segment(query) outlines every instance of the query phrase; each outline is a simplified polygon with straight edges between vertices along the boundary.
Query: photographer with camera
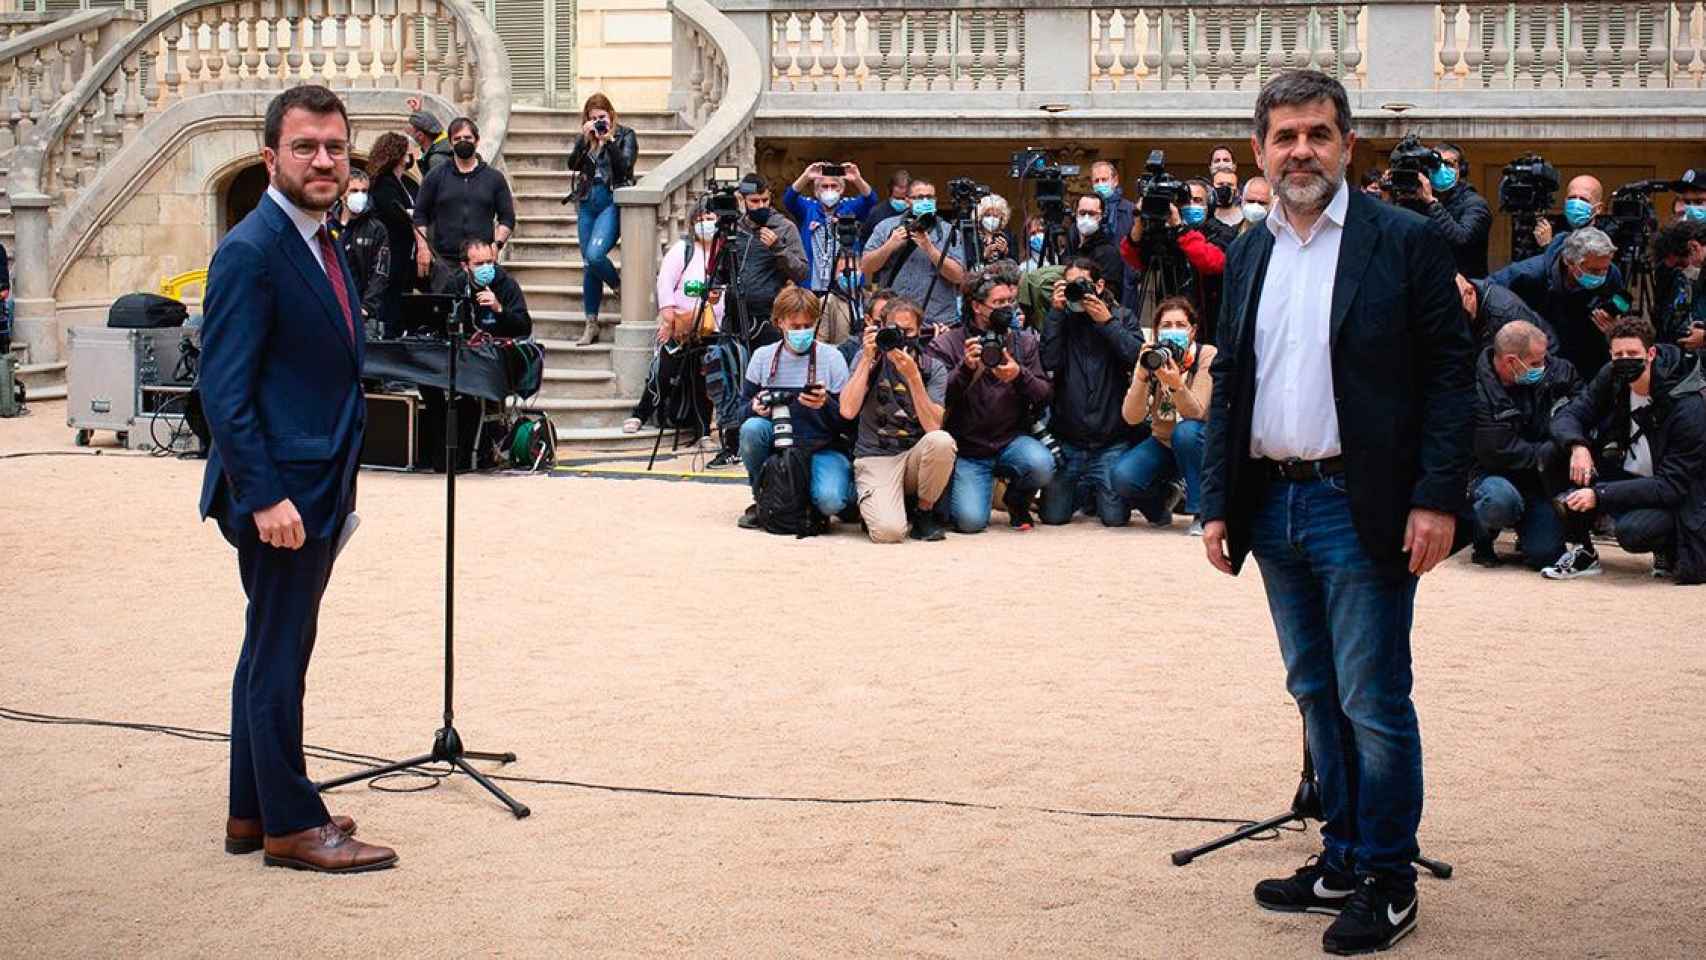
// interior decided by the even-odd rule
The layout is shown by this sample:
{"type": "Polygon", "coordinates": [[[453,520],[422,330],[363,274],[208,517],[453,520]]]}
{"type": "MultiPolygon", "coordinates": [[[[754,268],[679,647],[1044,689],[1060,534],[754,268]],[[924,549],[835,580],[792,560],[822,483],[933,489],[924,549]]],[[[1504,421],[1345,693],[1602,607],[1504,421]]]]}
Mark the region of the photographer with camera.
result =
{"type": "Polygon", "coordinates": [[[756,172],[742,178],[737,190],[744,208],[742,217],[730,241],[732,260],[731,292],[737,308],[732,317],[725,314],[724,332],[739,337],[753,348],[775,342],[777,329],[770,322],[770,310],[777,294],[789,283],[804,284],[809,276],[809,267],[798,227],[774,209],[767,181],[756,172]]]}
{"type": "Polygon", "coordinates": [[[912,177],[906,169],[899,169],[894,172],[889,179],[888,197],[873,204],[872,209],[862,222],[859,237],[859,245],[861,249],[877,226],[890,217],[907,212],[910,206],[909,191],[912,177]]]}
{"type": "Polygon", "coordinates": [[[968,275],[963,292],[970,306],[971,322],[934,336],[928,352],[952,371],[946,393],[946,428],[957,444],[958,453],[949,494],[949,513],[956,531],[977,534],[989,524],[995,478],[1007,478],[1006,504],[1011,527],[1022,530],[1031,529],[1030,499],[1054,477],[1054,457],[1043,443],[1026,433],[1035,413],[1051,400],[1053,389],[1040,364],[1040,347],[1036,334],[1014,327],[1013,307],[1018,291],[1007,266],[991,266],[968,275]]]}
{"type": "Polygon", "coordinates": [[[1592,225],[1610,234],[1610,219],[1604,216],[1604,186],[1598,179],[1590,175],[1581,175],[1571,179],[1567,186],[1562,215],[1563,230],[1555,227],[1551,217],[1542,216],[1536,220],[1533,235],[1536,242],[1543,250],[1563,240],[1571,231],[1592,225]]]}
{"type": "Polygon", "coordinates": [[[1157,306],[1149,339],[1138,358],[1120,410],[1125,422],[1134,426],[1150,423],[1150,436],[1123,456],[1112,468],[1113,487],[1118,495],[1137,506],[1153,526],[1170,526],[1177,505],[1194,517],[1188,532],[1194,536],[1202,535],[1199,500],[1204,428],[1209,414],[1213,383],[1210,371],[1216,348],[1198,341],[1196,335],[1199,326],[1196,306],[1187,298],[1169,298],[1157,306]]]}
{"type": "Polygon", "coordinates": [[[1655,237],[1652,248],[1653,259],[1677,275],[1676,284],[1683,293],[1673,298],[1672,309],[1666,311],[1665,322],[1659,336],[1661,341],[1674,342],[1687,353],[1699,353],[1706,344],[1706,272],[1701,269],[1706,260],[1706,221],[1685,219],[1665,228],[1655,237]]]}
{"type": "Polygon", "coordinates": [[[1119,242],[1120,235],[1108,229],[1108,202],[1094,192],[1078,197],[1075,211],[1072,254],[1075,258],[1092,260],[1098,267],[1100,276],[1110,290],[1121,292],[1125,289],[1125,265],[1120,253],[1119,242]]]}
{"type": "Polygon", "coordinates": [[[811,453],[810,495],[814,507],[824,518],[839,516],[853,501],[852,466],[846,454],[832,447],[839,428],[839,395],[847,385],[848,371],[841,353],[815,339],[822,304],[815,295],[797,286],[786,286],[776,297],[771,314],[782,340],[754,350],[745,376],[744,393],[750,411],[739,432],[739,454],[756,499],[737,521],[741,529],[759,529],[757,496],[765,462],[783,442],[811,453]]]}
{"type": "Polygon", "coordinates": [[[1207,230],[1214,230],[1226,240],[1219,223],[1206,227],[1206,188],[1173,183],[1171,187],[1152,185],[1140,208],[1140,215],[1128,236],[1122,240],[1120,250],[1128,271],[1126,303],[1129,309],[1153,311],[1153,305],[1175,296],[1188,296],[1198,304],[1200,315],[1211,319],[1203,333],[1204,342],[1212,342],[1212,311],[1218,309],[1220,281],[1226,266],[1225,246],[1210,241],[1207,230]],[[1147,276],[1147,259],[1155,249],[1182,259],[1190,271],[1174,280],[1161,282],[1147,276]],[[1196,191],[1201,188],[1202,227],[1186,224],[1177,201],[1183,199],[1189,207],[1199,198],[1196,191]]]}
{"type": "Polygon", "coordinates": [[[1435,149],[1439,162],[1420,180],[1418,196],[1421,210],[1440,230],[1452,248],[1459,272],[1471,279],[1480,279],[1488,275],[1488,247],[1493,211],[1473,186],[1461,178],[1468,172],[1468,163],[1461,148],[1451,143],[1442,143],[1435,149]]]}
{"type": "Polygon", "coordinates": [[[811,291],[821,297],[832,289],[835,260],[843,245],[838,241],[848,235],[844,230],[839,235],[835,224],[839,218],[850,218],[854,224],[853,236],[857,236],[857,224],[870,215],[877,202],[877,197],[854,163],[817,162],[808,166],[784,192],[783,207],[799,227],[804,239],[811,291]],[[856,192],[848,196],[850,186],[856,192]]]}
{"type": "Polygon", "coordinates": [[[916,540],[941,541],[946,534],[933,510],[952,479],[956,444],[943,427],[949,368],[925,350],[931,336],[917,304],[903,298],[889,300],[860,336],[858,357],[839,400],[841,418],[856,425],[853,466],[859,509],[872,542],[897,543],[909,536],[916,540]]]}
{"type": "Polygon", "coordinates": [[[1099,160],[1092,163],[1090,167],[1092,191],[1103,200],[1106,211],[1106,231],[1110,237],[1123,237],[1130,229],[1137,216],[1136,204],[1124,197],[1117,168],[1109,161],[1099,160]]]}
{"type": "Polygon", "coordinates": [[[1569,542],[1586,542],[1587,526],[1576,522],[1567,532],[1550,500],[1567,485],[1568,449],[1552,438],[1552,413],[1579,395],[1583,384],[1570,362],[1550,354],[1547,336],[1538,326],[1515,319],[1501,327],[1478,357],[1476,370],[1475,467],[1469,482],[1474,523],[1472,562],[1489,568],[1500,564],[1492,546],[1502,529],[1516,529],[1523,560],[1536,572],[1556,562],[1569,542]]]}
{"type": "Polygon", "coordinates": [[[1042,325],[1041,364],[1053,382],[1053,398],[1048,427],[1060,444],[1060,460],[1051,483],[1041,492],[1040,518],[1047,525],[1068,524],[1077,510],[1094,511],[1104,526],[1123,526],[1129,521],[1131,505],[1115,492],[1110,471],[1135,441],[1134,429],[1120,417],[1120,401],[1144,342],[1140,324],[1125,308],[1113,302],[1098,263],[1080,257],[1067,265],[1063,277],[1053,285],[1051,307],[1042,325]]]}
{"type": "MultiPolygon", "coordinates": [[[[692,221],[692,236],[672,244],[662,258],[656,283],[659,327],[652,368],[640,398],[621,427],[625,433],[635,433],[667,403],[677,404],[680,408],[660,419],[660,426],[693,424],[696,428],[710,423],[710,402],[697,371],[698,364],[686,349],[689,344],[714,334],[722,325],[726,308],[721,287],[713,285],[719,218],[702,199],[692,221]]],[[[725,466],[730,457],[720,456],[712,463],[717,467],[725,466]]]]}
{"type": "Polygon", "coordinates": [[[1585,377],[1598,372],[1610,359],[1606,336],[1619,309],[1616,296],[1623,290],[1622,275],[1612,261],[1617,249],[1607,235],[1592,226],[1573,231],[1558,245],[1534,257],[1508,265],[1490,277],[1491,282],[1514,292],[1531,310],[1543,317],[1555,335],[1554,349],[1585,377]]]}
{"type": "Polygon", "coordinates": [[[620,272],[609,257],[620,241],[620,220],[613,191],[635,184],[639,149],[636,131],[620,123],[616,109],[604,93],[594,93],[583,103],[582,124],[567,161],[568,169],[576,174],[573,191],[563,201],[577,203],[576,235],[585,264],[583,284],[584,325],[579,345],[594,344],[600,332],[600,312],[606,286],[614,293],[620,290],[620,272]]]}
{"type": "Polygon", "coordinates": [[[916,177],[909,186],[910,207],[908,212],[888,218],[873,231],[864,248],[861,268],[875,285],[891,288],[899,295],[918,302],[929,324],[952,324],[958,321],[957,288],[966,275],[960,243],[948,244],[954,225],[938,214],[935,184],[916,177]]]}
{"type": "MultiPolygon", "coordinates": [[[[1706,583],[1706,402],[1692,368],[1675,345],[1658,343],[1652,325],[1644,319],[1626,316],[1610,329],[1611,361],[1579,396],[1559,412],[1551,424],[1554,439],[1569,449],[1569,481],[1575,488],[1557,499],[1571,513],[1610,516],[1617,542],[1628,553],[1654,553],[1653,576],[1674,578],[1678,584],[1706,583]]],[[[1569,549],[1544,575],[1550,579],[1569,579],[1599,573],[1599,562],[1590,541],[1569,549]]]]}

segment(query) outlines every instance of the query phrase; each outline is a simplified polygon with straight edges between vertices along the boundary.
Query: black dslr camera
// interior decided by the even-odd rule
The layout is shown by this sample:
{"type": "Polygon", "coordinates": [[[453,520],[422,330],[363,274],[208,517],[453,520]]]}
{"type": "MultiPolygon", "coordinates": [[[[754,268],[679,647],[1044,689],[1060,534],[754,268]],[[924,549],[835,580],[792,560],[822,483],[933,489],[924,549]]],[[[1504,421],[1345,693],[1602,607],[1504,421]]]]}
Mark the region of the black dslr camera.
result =
{"type": "Polygon", "coordinates": [[[594,121],[594,130],[600,136],[607,135],[610,131],[610,124],[608,119],[602,117],[594,121]]]}
{"type": "Polygon", "coordinates": [[[1139,362],[1143,369],[1152,373],[1166,365],[1169,360],[1176,364],[1182,364],[1185,358],[1185,350],[1172,342],[1163,340],[1152,344],[1147,344],[1139,356],[1139,362]]]}
{"type": "Polygon", "coordinates": [[[1005,333],[991,330],[984,333],[977,337],[973,342],[977,344],[980,350],[980,356],[983,366],[992,370],[1003,365],[1007,358],[1005,347],[1005,333]]]}
{"type": "Polygon", "coordinates": [[[1187,185],[1166,170],[1164,150],[1152,150],[1146,159],[1144,176],[1137,183],[1142,192],[1138,211],[1146,232],[1152,227],[1164,227],[1171,216],[1172,209],[1176,206],[1184,206],[1189,202],[1190,194],[1187,185]]]}
{"type": "Polygon", "coordinates": [[[1089,279],[1080,277],[1066,282],[1064,292],[1065,302],[1069,304],[1080,304],[1086,297],[1094,294],[1094,287],[1089,279]]]}
{"type": "Polygon", "coordinates": [[[926,324],[917,335],[909,335],[898,326],[885,326],[878,330],[876,337],[876,345],[879,351],[885,353],[891,350],[913,347],[922,348],[930,342],[934,334],[934,329],[926,324]]]}
{"type": "Polygon", "coordinates": [[[1390,155],[1387,187],[1394,203],[1414,207],[1420,206],[1421,179],[1430,175],[1442,165],[1443,161],[1438,152],[1422,143],[1416,134],[1408,134],[1395,146],[1390,155]]]}

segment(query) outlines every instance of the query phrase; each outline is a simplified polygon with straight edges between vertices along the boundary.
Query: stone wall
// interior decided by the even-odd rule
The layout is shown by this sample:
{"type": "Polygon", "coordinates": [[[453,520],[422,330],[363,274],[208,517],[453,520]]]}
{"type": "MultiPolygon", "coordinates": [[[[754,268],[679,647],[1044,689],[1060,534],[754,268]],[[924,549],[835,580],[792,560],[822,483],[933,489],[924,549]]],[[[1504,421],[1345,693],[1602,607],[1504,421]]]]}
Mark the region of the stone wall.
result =
{"type": "Polygon", "coordinates": [[[670,83],[672,17],[662,0],[579,0],[576,58],[576,92],[580,100],[594,92],[604,92],[621,111],[648,111],[665,109],[670,83]]]}

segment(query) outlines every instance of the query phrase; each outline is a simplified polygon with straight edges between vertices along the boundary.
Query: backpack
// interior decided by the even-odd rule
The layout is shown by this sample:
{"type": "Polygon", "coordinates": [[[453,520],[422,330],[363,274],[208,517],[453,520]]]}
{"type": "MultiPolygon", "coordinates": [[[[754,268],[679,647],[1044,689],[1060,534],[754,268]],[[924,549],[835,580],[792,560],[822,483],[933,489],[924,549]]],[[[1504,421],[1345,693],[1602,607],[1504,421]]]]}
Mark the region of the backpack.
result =
{"type": "Polygon", "coordinates": [[[121,296],[110,307],[108,315],[108,328],[150,328],[179,327],[183,325],[188,315],[187,308],[179,301],[155,294],[138,292],[121,296]]]}
{"type": "Polygon", "coordinates": [[[723,427],[738,426],[746,415],[746,405],[743,401],[743,383],[744,373],[750,358],[746,347],[737,337],[723,336],[709,344],[702,361],[702,374],[706,392],[715,414],[716,422],[723,427]]]}
{"type": "Polygon", "coordinates": [[[812,454],[799,447],[789,447],[773,453],[765,462],[759,476],[755,496],[758,524],[768,533],[806,538],[822,532],[826,522],[817,514],[811,498],[812,454]]]}

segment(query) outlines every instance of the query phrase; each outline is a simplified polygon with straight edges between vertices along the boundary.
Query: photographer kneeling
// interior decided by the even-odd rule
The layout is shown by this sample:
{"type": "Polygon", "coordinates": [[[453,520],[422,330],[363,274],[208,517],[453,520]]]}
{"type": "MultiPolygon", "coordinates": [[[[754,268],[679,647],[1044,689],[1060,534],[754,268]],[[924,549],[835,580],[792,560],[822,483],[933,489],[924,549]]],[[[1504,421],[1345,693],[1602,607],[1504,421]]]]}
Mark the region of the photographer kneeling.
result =
{"type": "Polygon", "coordinates": [[[904,298],[891,300],[880,315],[866,324],[861,341],[861,350],[839,402],[841,418],[857,423],[853,466],[859,506],[872,542],[898,543],[910,533],[913,540],[940,541],[946,535],[932,511],[952,478],[956,449],[954,439],[942,429],[949,370],[940,360],[922,351],[922,311],[917,304],[904,298]],[[913,510],[906,507],[909,496],[916,501],[913,510]]]}
{"type": "Polygon", "coordinates": [[[1180,497],[1176,481],[1183,479],[1183,508],[1194,517],[1188,533],[1202,536],[1199,498],[1204,426],[1208,418],[1213,385],[1210,368],[1216,353],[1215,347],[1197,342],[1198,316],[1194,304],[1187,298],[1173,297],[1157,305],[1153,327],[1154,339],[1139,357],[1121,411],[1126,422],[1135,425],[1149,419],[1152,435],[1125,455],[1113,468],[1114,490],[1136,504],[1153,526],[1169,526],[1180,497]]]}
{"type": "Polygon", "coordinates": [[[1069,523],[1077,509],[1093,510],[1104,526],[1124,526],[1130,519],[1131,504],[1113,490],[1111,469],[1131,448],[1135,430],[1121,418],[1121,402],[1130,378],[1129,372],[1143,348],[1144,340],[1140,324],[1124,307],[1112,304],[1098,264],[1082,257],[1069,264],[1060,280],[1054,284],[1050,309],[1043,326],[1040,363],[1053,379],[1054,393],[1049,429],[1060,443],[1061,461],[1050,484],[1043,491],[1040,511],[1042,522],[1053,526],[1069,523]]]}
{"type": "Polygon", "coordinates": [[[1022,530],[1032,527],[1029,505],[1032,495],[1053,480],[1053,454],[1038,440],[1026,433],[1034,412],[1050,401],[1053,388],[1040,367],[1038,337],[1029,331],[1013,328],[1017,289],[1009,273],[1011,266],[994,265],[970,274],[963,292],[970,305],[972,322],[935,335],[928,352],[953,371],[946,392],[946,427],[959,449],[949,495],[950,517],[960,533],[978,533],[989,524],[996,476],[1008,479],[1006,500],[1010,525],[1022,530]]]}
{"type": "MultiPolygon", "coordinates": [[[[1560,498],[1564,507],[1574,513],[1610,515],[1618,543],[1626,552],[1654,554],[1653,575],[1691,584],[1706,582],[1706,403],[1699,380],[1677,346],[1657,343],[1652,324],[1640,318],[1623,318],[1610,331],[1612,360],[1581,394],[1553,418],[1553,437],[1570,448],[1569,479],[1577,488],[1560,498]]],[[[1599,564],[1591,542],[1569,549],[1544,575],[1551,579],[1566,579],[1599,573],[1599,564]]]]}
{"type": "MultiPolygon", "coordinates": [[[[843,512],[852,500],[852,467],[846,455],[830,447],[837,430],[838,398],[848,380],[846,363],[836,349],[815,339],[822,305],[817,296],[792,284],[779,292],[772,306],[771,317],[782,336],[781,341],[760,348],[753,353],[745,376],[744,392],[750,413],[740,428],[739,453],[756,498],[760,476],[779,436],[787,436],[796,447],[811,452],[811,497],[816,510],[825,517],[834,517],[843,512]],[[775,391],[788,401],[774,409],[764,402],[775,391]]],[[[746,530],[759,528],[757,502],[745,511],[737,523],[746,530]]]]}

